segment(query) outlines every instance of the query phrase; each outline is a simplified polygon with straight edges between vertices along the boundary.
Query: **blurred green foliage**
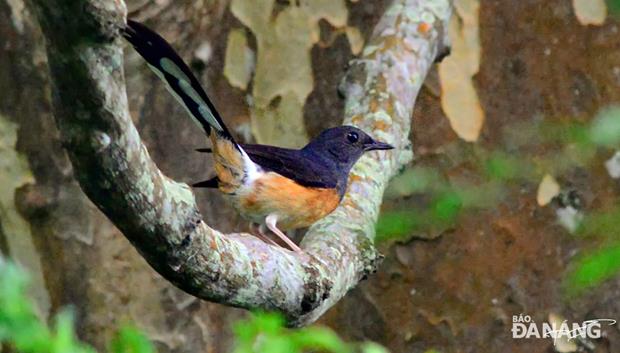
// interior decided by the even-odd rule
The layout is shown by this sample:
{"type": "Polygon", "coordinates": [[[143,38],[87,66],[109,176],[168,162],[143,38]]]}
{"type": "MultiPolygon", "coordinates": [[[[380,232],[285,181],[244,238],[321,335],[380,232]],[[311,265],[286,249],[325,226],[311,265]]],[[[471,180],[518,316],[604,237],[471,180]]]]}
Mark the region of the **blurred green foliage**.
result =
{"type": "Polygon", "coordinates": [[[504,152],[494,152],[487,159],[482,161],[485,171],[486,177],[493,180],[508,181],[519,177],[523,170],[527,169],[526,162],[517,157],[504,152]]]}
{"type": "Polygon", "coordinates": [[[603,110],[597,115],[593,121],[589,130],[589,138],[592,143],[599,146],[603,146],[612,148],[617,147],[620,140],[620,107],[614,106],[603,110]]]}
{"type": "MultiPolygon", "coordinates": [[[[586,168],[600,168],[604,160],[620,147],[620,107],[613,106],[601,110],[589,123],[570,121],[541,121],[506,127],[504,141],[506,150],[489,151],[479,145],[459,144],[455,146],[445,146],[443,160],[439,163],[458,170],[454,176],[444,176],[438,171],[422,166],[415,166],[394,179],[386,192],[386,197],[395,199],[414,198],[400,207],[382,211],[377,226],[377,242],[406,241],[414,236],[426,233],[442,232],[456,225],[461,214],[473,210],[494,210],[506,199],[507,190],[529,184],[529,190],[534,190],[546,172],[559,177],[577,167],[586,168]],[[466,174],[460,171],[461,166],[465,166],[466,174]]],[[[585,252],[572,263],[565,279],[565,284],[570,293],[578,293],[616,275],[620,270],[620,213],[620,205],[614,208],[586,210],[584,219],[576,233],[577,236],[597,238],[593,243],[603,247],[598,251],[585,252]]],[[[620,9],[620,0],[614,0],[615,5],[620,9]]]]}
{"type": "MultiPolygon", "coordinates": [[[[37,315],[33,304],[26,296],[27,274],[17,266],[4,260],[0,257],[0,352],[5,345],[16,352],[25,353],[95,353],[94,349],[76,339],[72,312],[65,310],[53,319],[54,324],[50,329],[37,315]]],[[[272,313],[258,313],[251,316],[248,320],[239,322],[234,327],[236,346],[234,353],[292,353],[313,352],[336,353],[387,353],[386,349],[376,343],[349,344],[340,339],[335,332],[327,328],[316,326],[293,330],[285,328],[282,316],[272,313]]],[[[145,335],[133,327],[126,326],[119,331],[110,343],[109,351],[113,353],[152,353],[156,351],[145,335]]]]}
{"type": "Polygon", "coordinates": [[[573,295],[581,294],[585,290],[595,286],[617,274],[620,269],[620,244],[608,245],[602,249],[591,253],[579,258],[576,262],[573,270],[569,272],[566,282],[568,294],[573,295]]]}
{"type": "Polygon", "coordinates": [[[407,211],[392,211],[388,212],[384,212],[378,220],[376,227],[376,242],[383,242],[392,239],[404,239],[409,237],[411,233],[422,227],[423,223],[427,219],[418,214],[407,211]]]}
{"type": "Polygon", "coordinates": [[[153,345],[143,333],[137,329],[131,326],[124,326],[117,334],[110,344],[110,351],[114,353],[151,353],[155,352],[153,345]]]}
{"type": "Polygon", "coordinates": [[[351,353],[355,352],[370,353],[387,353],[386,349],[374,343],[350,344],[343,341],[331,330],[325,327],[314,326],[292,330],[284,327],[284,320],[281,315],[274,313],[255,313],[248,320],[237,323],[234,328],[236,340],[236,347],[233,353],[290,353],[313,352],[336,353],[351,353]]]}
{"type": "MultiPolygon", "coordinates": [[[[415,208],[399,209],[383,212],[378,220],[376,228],[376,242],[383,243],[393,241],[403,241],[409,239],[415,232],[427,232],[434,233],[454,226],[461,212],[465,210],[494,207],[503,194],[502,184],[492,181],[486,181],[478,184],[454,185],[437,174],[432,179],[428,178],[432,173],[425,167],[413,169],[398,177],[388,191],[388,197],[395,198],[401,196],[423,195],[420,206],[415,208]],[[410,182],[413,187],[405,186],[410,182]]],[[[502,178],[509,177],[503,173],[502,178]]]]}
{"type": "Polygon", "coordinates": [[[620,0],[607,0],[607,4],[609,9],[609,12],[613,15],[617,16],[620,15],[620,0]]]}
{"type": "MultiPolygon", "coordinates": [[[[53,318],[52,329],[42,322],[36,313],[34,305],[26,296],[26,290],[28,279],[27,274],[17,266],[0,258],[0,346],[5,345],[20,353],[92,353],[96,351],[91,347],[78,341],[75,337],[75,331],[72,312],[65,310],[53,318]]],[[[114,353],[149,353],[154,352],[152,345],[146,338],[136,330],[130,327],[125,327],[120,330],[112,342],[110,351],[114,353]]]]}

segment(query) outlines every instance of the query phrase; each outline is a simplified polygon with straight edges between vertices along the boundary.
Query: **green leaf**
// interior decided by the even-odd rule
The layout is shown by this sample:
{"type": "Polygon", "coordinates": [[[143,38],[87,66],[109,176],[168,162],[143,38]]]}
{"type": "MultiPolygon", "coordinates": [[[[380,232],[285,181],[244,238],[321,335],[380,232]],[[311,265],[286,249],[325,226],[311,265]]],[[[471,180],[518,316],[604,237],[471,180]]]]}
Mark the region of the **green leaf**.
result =
{"type": "MultiPolygon", "coordinates": [[[[234,353],[295,353],[312,352],[337,353],[350,353],[354,351],[353,346],[343,341],[335,332],[328,328],[314,326],[294,330],[285,328],[283,317],[276,313],[266,313],[260,312],[254,314],[249,318],[235,325],[236,344],[234,353]]],[[[362,351],[366,353],[388,353],[384,350],[377,350],[382,347],[378,345],[368,345],[374,350],[362,351]]]]}
{"type": "Polygon", "coordinates": [[[379,242],[391,239],[395,239],[407,237],[420,227],[421,221],[417,215],[409,211],[389,211],[381,214],[376,225],[376,241],[379,242]]]}
{"type": "Polygon", "coordinates": [[[110,347],[112,353],[153,353],[155,350],[152,344],[144,334],[137,329],[131,326],[123,326],[115,336],[111,343],[110,347]]]}
{"type": "Polygon", "coordinates": [[[497,152],[492,154],[492,156],[486,161],[485,166],[486,174],[490,179],[507,180],[517,178],[521,172],[523,163],[517,158],[504,153],[497,152]]]}
{"type": "Polygon", "coordinates": [[[339,353],[345,353],[350,352],[351,348],[335,334],[332,330],[322,327],[310,327],[299,331],[298,331],[291,336],[296,345],[299,349],[308,348],[315,350],[339,353]]]}
{"type": "Polygon", "coordinates": [[[607,3],[610,14],[616,16],[620,15],[620,0],[607,0],[607,3]]]}
{"type": "Polygon", "coordinates": [[[0,344],[6,343],[20,353],[88,353],[95,352],[92,348],[81,343],[75,339],[73,320],[72,314],[68,311],[64,311],[55,318],[55,329],[53,333],[45,323],[41,322],[40,318],[35,313],[35,306],[26,296],[25,291],[28,278],[25,272],[17,266],[3,260],[0,256],[0,344]]]}
{"type": "Polygon", "coordinates": [[[448,192],[439,196],[436,200],[433,208],[434,214],[437,219],[441,221],[453,221],[461,210],[463,204],[461,198],[458,193],[454,192],[448,192]]]}
{"type": "Polygon", "coordinates": [[[575,268],[568,274],[566,279],[569,293],[573,295],[579,294],[585,289],[593,287],[618,274],[620,270],[620,244],[610,246],[590,254],[586,255],[575,262],[575,268]]]}
{"type": "Polygon", "coordinates": [[[53,340],[52,347],[51,351],[57,353],[64,353],[68,352],[75,351],[77,347],[73,336],[73,320],[72,316],[69,312],[65,311],[56,317],[56,334],[53,340]]]}
{"type": "Polygon", "coordinates": [[[362,345],[361,348],[362,353],[389,353],[389,351],[384,347],[380,345],[373,342],[367,342],[362,345]]]}
{"type": "Polygon", "coordinates": [[[259,328],[261,332],[271,334],[277,334],[283,329],[284,325],[284,318],[279,314],[274,312],[270,313],[266,312],[262,312],[254,315],[254,324],[259,328]]]}
{"type": "Polygon", "coordinates": [[[294,341],[291,340],[290,337],[284,336],[276,336],[260,335],[258,341],[258,345],[251,351],[258,353],[291,353],[300,352],[300,350],[295,347],[294,341]]]}

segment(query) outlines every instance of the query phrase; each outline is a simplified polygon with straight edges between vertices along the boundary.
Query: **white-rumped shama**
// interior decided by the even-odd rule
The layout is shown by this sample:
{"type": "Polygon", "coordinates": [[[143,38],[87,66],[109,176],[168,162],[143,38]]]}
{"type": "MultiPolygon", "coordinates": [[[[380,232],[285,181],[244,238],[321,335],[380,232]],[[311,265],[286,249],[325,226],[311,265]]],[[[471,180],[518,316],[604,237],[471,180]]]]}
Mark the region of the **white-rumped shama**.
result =
{"type": "Polygon", "coordinates": [[[196,184],[193,186],[217,188],[226,195],[241,215],[260,226],[265,225],[295,251],[301,251],[276,225],[284,229],[292,229],[306,227],[331,213],[338,205],[345,194],[349,172],[365,151],[393,149],[392,145],[376,141],[360,129],[350,126],[343,126],[327,129],[301,149],[291,149],[255,144],[237,144],[229,132],[221,117],[192,72],[166,40],[142,24],[128,19],[123,35],[147,62],[152,70],[166,83],[169,90],[203,129],[212,142],[212,149],[199,150],[213,153],[216,177],[196,184]]]}

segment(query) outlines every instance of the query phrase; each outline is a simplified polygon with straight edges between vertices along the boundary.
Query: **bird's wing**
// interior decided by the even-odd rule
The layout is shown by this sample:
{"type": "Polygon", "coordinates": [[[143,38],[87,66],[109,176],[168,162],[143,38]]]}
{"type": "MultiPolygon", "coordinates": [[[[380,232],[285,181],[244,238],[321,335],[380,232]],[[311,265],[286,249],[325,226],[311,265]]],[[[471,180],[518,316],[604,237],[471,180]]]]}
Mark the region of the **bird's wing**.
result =
{"type": "Polygon", "coordinates": [[[289,149],[272,146],[253,144],[246,144],[242,146],[251,159],[265,171],[272,171],[291,179],[303,186],[322,188],[335,188],[337,185],[337,181],[332,170],[321,163],[305,155],[299,150],[289,149]]]}

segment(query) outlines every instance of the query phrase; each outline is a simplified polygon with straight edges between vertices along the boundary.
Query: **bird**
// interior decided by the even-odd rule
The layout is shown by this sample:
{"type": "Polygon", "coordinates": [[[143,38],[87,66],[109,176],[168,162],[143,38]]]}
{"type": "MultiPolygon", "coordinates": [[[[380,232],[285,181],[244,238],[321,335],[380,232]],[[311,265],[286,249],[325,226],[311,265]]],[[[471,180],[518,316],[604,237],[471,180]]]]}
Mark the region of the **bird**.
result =
{"type": "Polygon", "coordinates": [[[222,192],[240,214],[252,223],[259,225],[259,233],[264,239],[264,225],[295,252],[304,253],[281,229],[290,230],[307,227],[330,214],[341,202],[346,192],[349,174],[353,166],[364,153],[376,150],[391,150],[394,146],[376,140],[359,128],[344,125],[324,130],[303,148],[293,149],[267,145],[237,143],[228,129],[219,113],[190,69],[167,41],[142,23],[128,19],[127,24],[121,31],[122,35],[144,59],[155,74],[165,83],[168,90],[181,104],[210,140],[212,147],[197,150],[213,154],[215,177],[195,184],[194,187],[217,188],[222,192]]]}

